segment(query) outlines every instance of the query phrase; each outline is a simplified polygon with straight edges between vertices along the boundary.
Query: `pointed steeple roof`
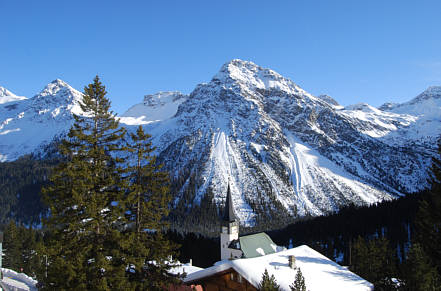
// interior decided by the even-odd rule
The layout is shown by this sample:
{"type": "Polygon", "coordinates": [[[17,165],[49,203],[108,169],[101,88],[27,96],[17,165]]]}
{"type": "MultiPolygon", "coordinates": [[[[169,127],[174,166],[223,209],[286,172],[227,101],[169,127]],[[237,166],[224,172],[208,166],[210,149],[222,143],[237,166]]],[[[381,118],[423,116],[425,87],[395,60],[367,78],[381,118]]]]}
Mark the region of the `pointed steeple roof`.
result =
{"type": "Polygon", "coordinates": [[[233,222],[237,221],[237,218],[234,212],[233,204],[230,190],[230,186],[228,183],[227,195],[225,204],[225,208],[223,217],[223,221],[226,222],[233,222]]]}

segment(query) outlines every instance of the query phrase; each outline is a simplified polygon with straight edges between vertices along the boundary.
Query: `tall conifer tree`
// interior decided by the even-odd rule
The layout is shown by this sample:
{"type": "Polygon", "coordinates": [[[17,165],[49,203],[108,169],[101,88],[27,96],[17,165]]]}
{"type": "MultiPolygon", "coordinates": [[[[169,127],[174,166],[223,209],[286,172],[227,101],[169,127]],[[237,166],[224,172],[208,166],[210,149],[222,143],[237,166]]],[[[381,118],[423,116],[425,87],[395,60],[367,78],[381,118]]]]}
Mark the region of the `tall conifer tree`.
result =
{"type": "Polygon", "coordinates": [[[4,233],[3,250],[4,256],[3,263],[3,267],[9,268],[19,272],[22,267],[21,263],[22,261],[21,259],[22,239],[20,236],[20,231],[15,222],[11,220],[6,228],[4,233]]]}
{"type": "Polygon", "coordinates": [[[168,273],[169,270],[173,263],[170,256],[174,254],[177,246],[164,237],[164,232],[168,226],[164,219],[169,213],[169,203],[171,199],[168,176],[166,172],[161,171],[161,165],[157,165],[156,158],[153,154],[154,148],[151,142],[151,136],[143,131],[142,126],[139,126],[136,132],[130,134],[130,141],[127,146],[129,151],[133,157],[130,161],[129,171],[130,185],[128,196],[130,203],[130,207],[131,219],[134,223],[135,237],[132,248],[134,261],[130,263],[133,266],[131,283],[135,290],[164,290],[169,284],[176,283],[175,278],[168,273]]]}
{"type": "Polygon", "coordinates": [[[106,97],[106,90],[97,76],[92,83],[85,87],[83,98],[80,105],[84,115],[74,115],[75,122],[68,135],[68,139],[64,140],[60,147],[60,152],[66,161],[59,164],[50,178],[51,184],[43,189],[44,198],[50,209],[50,217],[44,223],[51,232],[52,239],[47,249],[50,259],[48,278],[41,278],[44,283],[44,289],[59,290],[123,290],[126,264],[124,253],[128,243],[123,239],[121,229],[126,223],[124,214],[126,210],[124,200],[126,185],[122,176],[121,160],[115,157],[117,152],[123,150],[120,145],[125,132],[119,125],[110,109],[110,102],[106,97]]]}
{"type": "Polygon", "coordinates": [[[414,243],[409,251],[406,262],[404,264],[404,286],[401,288],[406,291],[424,291],[429,290],[433,291],[437,290],[441,290],[441,283],[435,268],[431,264],[429,259],[419,243],[414,243]]]}

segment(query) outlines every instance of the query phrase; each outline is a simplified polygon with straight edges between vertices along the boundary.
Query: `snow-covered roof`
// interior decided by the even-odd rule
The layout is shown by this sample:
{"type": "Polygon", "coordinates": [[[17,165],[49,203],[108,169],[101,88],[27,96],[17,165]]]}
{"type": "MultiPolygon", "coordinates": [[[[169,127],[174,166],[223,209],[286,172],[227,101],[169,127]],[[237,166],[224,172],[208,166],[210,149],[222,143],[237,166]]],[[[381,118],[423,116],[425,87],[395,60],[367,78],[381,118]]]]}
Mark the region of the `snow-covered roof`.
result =
{"type": "Polygon", "coordinates": [[[290,286],[294,281],[297,270],[289,268],[289,256],[294,255],[296,259],[296,266],[300,268],[305,279],[307,290],[312,291],[328,290],[351,291],[362,291],[373,290],[373,284],[367,281],[343,267],[332,261],[316,251],[305,245],[280,252],[259,257],[240,259],[228,261],[229,260],[222,261],[211,267],[188,275],[183,281],[187,283],[194,283],[232,268],[256,288],[262,277],[263,272],[267,269],[269,274],[274,275],[282,290],[290,290],[290,286]]]}
{"type": "Polygon", "coordinates": [[[169,273],[177,275],[181,275],[185,273],[188,277],[188,275],[205,269],[198,267],[192,265],[188,263],[185,264],[179,264],[179,265],[174,267],[169,270],[169,273]]]}

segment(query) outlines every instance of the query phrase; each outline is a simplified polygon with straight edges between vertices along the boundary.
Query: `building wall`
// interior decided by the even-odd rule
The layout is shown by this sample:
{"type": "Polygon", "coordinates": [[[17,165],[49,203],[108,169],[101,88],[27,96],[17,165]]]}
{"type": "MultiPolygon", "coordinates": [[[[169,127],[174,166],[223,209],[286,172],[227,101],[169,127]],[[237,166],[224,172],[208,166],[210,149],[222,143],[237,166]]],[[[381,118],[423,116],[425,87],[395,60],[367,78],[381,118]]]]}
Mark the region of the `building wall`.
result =
{"type": "MultiPolygon", "coordinates": [[[[238,233],[232,233],[224,234],[226,233],[221,233],[220,237],[221,249],[221,260],[231,259],[232,251],[234,249],[229,249],[228,247],[231,241],[238,239],[239,236],[238,233]]],[[[238,255],[236,251],[234,254],[233,252],[233,257],[234,259],[234,255],[238,255]]]]}
{"type": "Polygon", "coordinates": [[[183,285],[170,285],[168,291],[192,291],[196,290],[197,291],[203,291],[203,290],[202,286],[198,285],[189,285],[191,286],[183,285]]]}
{"type": "Polygon", "coordinates": [[[242,277],[235,271],[232,271],[227,273],[207,278],[199,284],[203,287],[203,291],[257,291],[257,289],[242,277]]]}
{"type": "Polygon", "coordinates": [[[243,253],[241,250],[228,248],[229,249],[227,249],[230,254],[229,256],[229,260],[230,258],[234,259],[241,258],[243,253]]]}

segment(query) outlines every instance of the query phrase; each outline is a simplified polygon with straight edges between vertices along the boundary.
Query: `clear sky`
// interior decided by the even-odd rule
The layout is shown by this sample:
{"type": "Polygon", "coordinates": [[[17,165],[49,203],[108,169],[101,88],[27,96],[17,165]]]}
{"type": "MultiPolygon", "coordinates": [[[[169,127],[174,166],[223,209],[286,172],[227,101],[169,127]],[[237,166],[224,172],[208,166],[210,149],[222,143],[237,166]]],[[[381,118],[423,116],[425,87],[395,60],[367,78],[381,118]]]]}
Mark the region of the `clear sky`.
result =
{"type": "Polygon", "coordinates": [[[143,95],[163,90],[177,90],[189,94],[198,83],[209,81],[225,62],[235,58],[250,60],[261,66],[271,68],[289,78],[311,94],[328,94],[344,105],[361,102],[377,106],[387,101],[402,102],[409,100],[431,85],[441,85],[441,1],[336,0],[322,1],[307,0],[277,1],[206,0],[146,1],[90,1],[0,0],[0,84],[18,95],[31,97],[56,78],[62,79],[81,91],[86,84],[98,73],[107,87],[114,111],[122,113],[131,106],[142,101],[143,95]]]}

